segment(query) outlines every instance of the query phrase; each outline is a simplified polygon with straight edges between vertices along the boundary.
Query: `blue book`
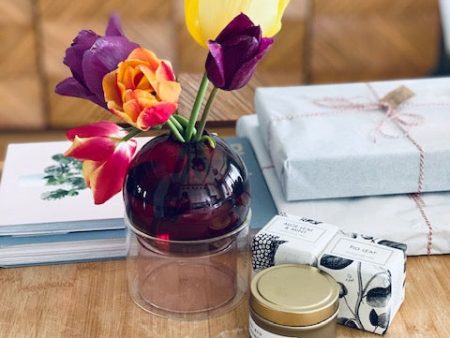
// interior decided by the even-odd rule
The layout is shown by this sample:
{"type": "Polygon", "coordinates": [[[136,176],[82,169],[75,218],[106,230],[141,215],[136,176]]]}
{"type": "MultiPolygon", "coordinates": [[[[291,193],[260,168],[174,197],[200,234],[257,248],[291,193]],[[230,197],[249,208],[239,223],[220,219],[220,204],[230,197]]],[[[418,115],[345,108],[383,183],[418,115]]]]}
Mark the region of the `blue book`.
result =
{"type": "Polygon", "coordinates": [[[112,230],[81,232],[76,232],[64,234],[48,235],[24,236],[0,236],[0,267],[11,267],[63,263],[122,258],[126,256],[126,229],[112,230]]]}
{"type": "Polygon", "coordinates": [[[250,142],[246,137],[230,137],[225,139],[239,154],[245,163],[249,174],[251,190],[251,206],[252,210],[251,229],[256,230],[262,228],[265,224],[269,222],[272,217],[278,214],[277,210],[256,157],[250,142]]]}

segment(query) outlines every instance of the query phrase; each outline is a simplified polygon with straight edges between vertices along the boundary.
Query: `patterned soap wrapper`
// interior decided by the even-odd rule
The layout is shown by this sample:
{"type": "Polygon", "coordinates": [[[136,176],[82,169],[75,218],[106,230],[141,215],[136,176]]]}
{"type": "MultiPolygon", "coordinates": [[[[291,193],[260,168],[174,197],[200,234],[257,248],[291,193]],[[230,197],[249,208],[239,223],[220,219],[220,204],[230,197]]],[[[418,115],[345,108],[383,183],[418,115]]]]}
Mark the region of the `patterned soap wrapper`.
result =
{"type": "Polygon", "coordinates": [[[290,215],[283,216],[277,215],[265,226],[256,234],[252,241],[252,262],[253,270],[258,271],[276,265],[287,263],[295,263],[316,266],[318,258],[327,245],[339,231],[339,227],[310,219],[298,217],[290,215]]]}
{"type": "Polygon", "coordinates": [[[328,273],[337,281],[340,287],[340,306],[338,316],[338,323],[346,326],[379,334],[385,334],[395,315],[404,300],[405,292],[406,262],[406,245],[404,244],[353,233],[346,233],[340,232],[328,245],[320,257],[318,264],[319,269],[328,273]]]}

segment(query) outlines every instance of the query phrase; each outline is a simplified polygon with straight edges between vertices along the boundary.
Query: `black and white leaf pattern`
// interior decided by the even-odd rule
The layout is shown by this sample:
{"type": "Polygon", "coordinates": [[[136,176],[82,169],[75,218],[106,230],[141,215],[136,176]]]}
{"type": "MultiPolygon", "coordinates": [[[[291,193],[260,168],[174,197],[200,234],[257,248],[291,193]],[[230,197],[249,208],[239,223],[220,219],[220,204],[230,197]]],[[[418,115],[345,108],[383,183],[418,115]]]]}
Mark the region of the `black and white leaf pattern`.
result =
{"type": "Polygon", "coordinates": [[[378,315],[374,309],[372,309],[369,315],[369,319],[371,324],[376,327],[387,328],[389,324],[390,315],[388,311],[388,313],[383,313],[379,315],[378,315]]]}
{"type": "Polygon", "coordinates": [[[381,287],[377,287],[369,290],[367,293],[366,299],[368,304],[373,307],[385,307],[389,301],[391,297],[391,286],[389,283],[389,286],[385,288],[381,287]]]}
{"type": "Polygon", "coordinates": [[[279,240],[279,236],[275,236],[270,234],[262,233],[255,236],[252,241],[252,265],[254,270],[258,270],[263,269],[270,267],[274,265],[274,260],[276,252],[281,244],[287,242],[283,240],[279,240]]]}
{"type": "Polygon", "coordinates": [[[348,290],[346,286],[342,283],[341,282],[337,282],[339,286],[339,298],[343,298],[344,297],[348,294],[348,290]]]}
{"type": "Polygon", "coordinates": [[[342,233],[342,234],[350,238],[356,239],[357,237],[358,239],[358,234],[353,232],[347,232],[349,233],[343,232],[342,233]]]}
{"type": "Polygon", "coordinates": [[[375,242],[375,238],[372,236],[365,235],[361,234],[361,238],[365,239],[363,240],[371,241],[373,243],[375,242]]]}
{"type": "Polygon", "coordinates": [[[353,260],[348,259],[331,255],[323,255],[320,261],[320,265],[333,270],[341,270],[353,263],[353,260]]]}
{"type": "Polygon", "coordinates": [[[370,322],[374,327],[378,326],[378,315],[374,309],[373,308],[370,312],[369,317],[370,322]]]}
{"type": "Polygon", "coordinates": [[[389,327],[390,321],[390,311],[386,313],[386,326],[384,327],[385,329],[382,333],[382,335],[386,334],[387,331],[389,327]]]}
{"type": "Polygon", "coordinates": [[[338,324],[346,326],[352,328],[358,329],[359,327],[357,323],[354,320],[343,317],[342,318],[338,318],[337,321],[338,324]]]}
{"type": "Polygon", "coordinates": [[[396,242],[387,240],[382,240],[378,242],[378,244],[401,250],[405,253],[406,253],[407,247],[407,245],[403,243],[396,242]]]}
{"type": "Polygon", "coordinates": [[[389,320],[390,318],[389,313],[382,313],[382,314],[378,316],[378,326],[382,328],[387,328],[389,324],[389,320]]]}
{"type": "Polygon", "coordinates": [[[321,224],[324,222],[317,221],[312,219],[306,218],[301,218],[301,221],[309,223],[315,225],[321,224]]]}

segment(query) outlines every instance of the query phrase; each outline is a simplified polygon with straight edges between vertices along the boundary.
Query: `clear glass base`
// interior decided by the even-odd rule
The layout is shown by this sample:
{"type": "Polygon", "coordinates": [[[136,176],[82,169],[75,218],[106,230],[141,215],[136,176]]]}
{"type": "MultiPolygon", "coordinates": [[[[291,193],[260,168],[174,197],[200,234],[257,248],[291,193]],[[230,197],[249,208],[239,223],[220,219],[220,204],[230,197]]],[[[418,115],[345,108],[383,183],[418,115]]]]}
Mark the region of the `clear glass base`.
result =
{"type": "Polygon", "coordinates": [[[249,249],[249,227],[250,213],[242,226],[230,233],[216,238],[194,241],[177,241],[163,240],[146,235],[135,228],[127,220],[128,230],[128,249],[127,268],[130,292],[134,302],[144,310],[157,315],[172,318],[191,320],[196,320],[225,313],[236,307],[248,291],[250,268],[249,249]]]}

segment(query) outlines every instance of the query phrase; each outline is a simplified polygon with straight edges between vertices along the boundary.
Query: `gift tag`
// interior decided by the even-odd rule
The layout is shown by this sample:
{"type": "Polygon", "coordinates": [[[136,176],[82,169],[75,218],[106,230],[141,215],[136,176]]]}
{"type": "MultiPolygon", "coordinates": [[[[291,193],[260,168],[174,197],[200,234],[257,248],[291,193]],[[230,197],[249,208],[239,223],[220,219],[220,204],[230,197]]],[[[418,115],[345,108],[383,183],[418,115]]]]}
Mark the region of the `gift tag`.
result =
{"type": "Polygon", "coordinates": [[[401,86],[396,89],[388,93],[387,95],[380,99],[380,102],[387,105],[392,108],[396,108],[399,106],[404,102],[408,100],[416,94],[406,86],[401,86]]]}

